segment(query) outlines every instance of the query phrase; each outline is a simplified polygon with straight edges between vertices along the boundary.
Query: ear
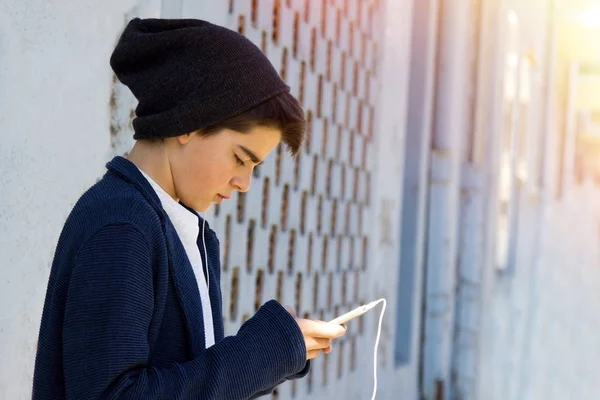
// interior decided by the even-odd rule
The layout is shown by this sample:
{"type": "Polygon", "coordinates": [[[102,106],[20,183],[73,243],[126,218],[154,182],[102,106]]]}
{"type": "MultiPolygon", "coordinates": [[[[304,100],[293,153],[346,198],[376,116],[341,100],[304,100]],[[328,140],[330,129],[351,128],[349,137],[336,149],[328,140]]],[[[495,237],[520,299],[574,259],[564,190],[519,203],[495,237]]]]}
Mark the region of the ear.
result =
{"type": "Polygon", "coordinates": [[[194,132],[186,134],[177,136],[176,138],[179,144],[184,145],[188,143],[196,133],[194,132]]]}

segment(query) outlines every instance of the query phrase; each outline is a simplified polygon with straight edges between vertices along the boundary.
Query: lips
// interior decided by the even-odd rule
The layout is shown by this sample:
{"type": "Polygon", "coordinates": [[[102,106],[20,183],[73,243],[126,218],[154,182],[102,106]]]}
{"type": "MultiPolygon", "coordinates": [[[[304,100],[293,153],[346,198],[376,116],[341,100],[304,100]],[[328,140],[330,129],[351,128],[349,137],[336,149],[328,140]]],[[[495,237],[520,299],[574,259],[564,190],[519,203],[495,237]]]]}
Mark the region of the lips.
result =
{"type": "Polygon", "coordinates": [[[225,196],[221,194],[217,194],[216,197],[216,202],[217,204],[221,204],[224,201],[230,198],[230,196],[225,196]]]}

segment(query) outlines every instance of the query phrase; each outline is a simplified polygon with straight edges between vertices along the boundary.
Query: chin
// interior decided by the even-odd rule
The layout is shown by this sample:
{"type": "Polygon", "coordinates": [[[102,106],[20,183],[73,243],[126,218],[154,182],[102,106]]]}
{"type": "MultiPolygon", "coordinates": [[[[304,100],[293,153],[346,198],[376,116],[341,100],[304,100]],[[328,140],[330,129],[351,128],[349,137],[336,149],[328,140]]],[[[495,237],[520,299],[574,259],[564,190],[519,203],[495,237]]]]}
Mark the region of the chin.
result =
{"type": "Polygon", "coordinates": [[[213,203],[211,202],[198,202],[198,203],[194,209],[199,212],[202,213],[203,213],[209,210],[211,207],[213,203]]]}
{"type": "Polygon", "coordinates": [[[211,205],[212,204],[205,201],[191,201],[187,202],[183,200],[179,200],[189,208],[197,212],[202,213],[206,212],[210,207],[211,205]]]}
{"type": "Polygon", "coordinates": [[[211,205],[210,204],[208,205],[203,204],[201,205],[200,205],[193,207],[194,210],[200,213],[205,213],[209,209],[211,205]]]}

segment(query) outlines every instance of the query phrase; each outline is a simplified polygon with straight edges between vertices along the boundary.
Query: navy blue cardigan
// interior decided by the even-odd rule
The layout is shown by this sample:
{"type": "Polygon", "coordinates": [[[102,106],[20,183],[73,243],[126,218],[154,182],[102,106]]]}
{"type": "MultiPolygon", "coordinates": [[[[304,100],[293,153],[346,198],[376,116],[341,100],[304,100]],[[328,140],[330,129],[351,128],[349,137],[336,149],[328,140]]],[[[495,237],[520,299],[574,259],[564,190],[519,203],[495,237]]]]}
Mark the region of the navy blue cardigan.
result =
{"type": "MultiPolygon", "coordinates": [[[[209,267],[210,289],[216,344],[206,350],[200,297],[194,274],[184,249],[155,192],[134,164],[121,157],[116,157],[106,165],[108,170],[104,177],[81,197],[68,217],[58,242],[50,275],[39,335],[33,383],[34,399],[219,399],[229,400],[254,398],[271,392],[275,386],[286,380],[305,376],[310,367],[302,334],[293,317],[276,301],[269,301],[232,336],[224,337],[220,280],[219,241],[207,222],[205,236],[208,264],[201,250],[205,267],[209,267]]],[[[202,248],[202,236],[197,243],[202,248]]]]}

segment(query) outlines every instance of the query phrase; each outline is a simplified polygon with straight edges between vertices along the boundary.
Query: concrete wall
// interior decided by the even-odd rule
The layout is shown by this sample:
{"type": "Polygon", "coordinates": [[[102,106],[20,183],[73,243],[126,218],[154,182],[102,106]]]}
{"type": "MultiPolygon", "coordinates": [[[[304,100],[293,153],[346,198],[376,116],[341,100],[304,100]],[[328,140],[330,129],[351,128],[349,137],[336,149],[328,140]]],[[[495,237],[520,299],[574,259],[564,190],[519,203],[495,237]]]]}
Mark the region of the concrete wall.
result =
{"type": "MultiPolygon", "coordinates": [[[[394,383],[404,378],[404,386],[416,396],[417,384],[406,371],[394,369],[392,359],[399,247],[399,226],[402,192],[398,177],[402,175],[406,105],[411,14],[411,2],[382,1],[372,6],[365,2],[349,1],[347,11],[340,4],[294,2],[267,0],[258,2],[256,21],[252,21],[252,1],[170,1],[150,0],[93,2],[25,1],[7,0],[0,7],[0,129],[2,140],[0,147],[0,247],[2,274],[0,285],[0,399],[22,399],[30,397],[36,341],[53,252],[63,223],[76,199],[103,174],[105,163],[115,154],[124,154],[132,144],[130,124],[135,101],[125,88],[115,81],[107,61],[122,29],[130,17],[199,17],[238,30],[242,25],[246,35],[264,50],[280,72],[286,57],[286,80],[296,96],[304,86],[304,107],[312,113],[311,141],[303,151],[297,170],[290,158],[272,159],[262,166],[250,193],[207,213],[228,254],[222,275],[225,311],[235,302],[238,311],[226,317],[226,333],[233,334],[254,309],[254,300],[277,297],[314,318],[326,319],[381,296],[389,300],[379,353],[379,398],[394,398],[394,383]],[[267,272],[267,253],[272,226],[276,232],[275,269],[267,272]],[[307,194],[306,234],[299,229],[302,193],[307,194]],[[274,8],[279,4],[279,42],[272,41],[274,8]],[[315,69],[310,65],[312,27],[316,32],[315,69]],[[332,42],[331,77],[326,77],[328,41],[332,42]],[[310,194],[313,167],[317,168],[316,193],[310,194]],[[261,225],[260,209],[269,208],[265,227],[261,225]],[[284,207],[289,207],[287,226],[280,226],[284,207]],[[269,205],[263,202],[264,185],[270,185],[269,205]],[[240,221],[236,208],[241,202],[247,211],[240,221]],[[359,67],[356,92],[352,89],[355,65],[359,67]],[[248,240],[254,240],[254,254],[247,255],[248,240]],[[321,105],[318,98],[319,75],[323,80],[321,105]],[[294,44],[294,20],[297,14],[299,31],[294,44]],[[309,234],[314,240],[312,254],[307,250],[309,234]],[[295,246],[293,260],[288,260],[289,246],[295,246]],[[336,31],[337,18],[341,18],[339,42],[336,31]],[[307,68],[305,78],[300,77],[302,61],[307,68]],[[342,50],[348,55],[342,74],[342,50]],[[254,236],[248,233],[251,224],[257,224],[254,236]],[[359,189],[353,194],[355,170],[359,189]],[[337,105],[334,101],[334,84],[338,86],[337,105]],[[359,118],[358,106],[363,106],[362,123],[359,118]],[[337,220],[332,222],[332,211],[336,206],[337,220]],[[284,192],[290,190],[289,201],[283,200],[284,192]],[[280,168],[281,177],[275,178],[275,168],[280,168]],[[283,274],[292,264],[293,274],[283,274]],[[322,222],[324,233],[315,232],[322,222]]],[[[278,389],[278,398],[339,396],[361,399],[372,392],[373,350],[378,314],[373,314],[350,324],[350,331],[331,356],[317,360],[310,377],[295,384],[287,384],[278,389]]]]}
{"type": "Polygon", "coordinates": [[[100,177],[110,153],[109,102],[112,76],[107,62],[125,17],[134,5],[132,1],[80,1],[67,4],[61,1],[36,1],[6,0],[0,6],[0,189],[0,246],[2,278],[0,282],[0,350],[3,360],[0,364],[0,399],[21,399],[29,397],[37,335],[52,256],[62,224],[74,203],[83,191],[100,177]]]}

